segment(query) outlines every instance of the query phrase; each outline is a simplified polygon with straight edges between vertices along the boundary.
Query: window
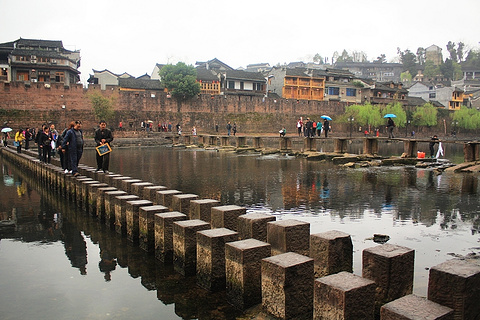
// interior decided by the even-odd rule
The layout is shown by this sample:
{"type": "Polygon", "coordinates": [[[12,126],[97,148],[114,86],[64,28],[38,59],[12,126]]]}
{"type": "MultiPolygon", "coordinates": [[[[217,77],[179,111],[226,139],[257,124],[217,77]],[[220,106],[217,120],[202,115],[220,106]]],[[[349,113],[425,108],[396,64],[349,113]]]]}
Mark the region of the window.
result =
{"type": "Polygon", "coordinates": [[[394,76],[394,73],[392,72],[386,72],[385,71],[384,76],[390,76],[390,77],[394,76]]]}
{"type": "Polygon", "coordinates": [[[228,81],[228,89],[235,89],[235,82],[233,81],[228,81]]]}
{"type": "Polygon", "coordinates": [[[258,91],[263,91],[263,84],[261,83],[254,83],[253,86],[253,90],[258,91]]]}
{"type": "Polygon", "coordinates": [[[346,88],[346,96],[356,96],[356,89],[352,88],[346,88]]]}
{"type": "Polygon", "coordinates": [[[436,98],[436,93],[430,93],[429,96],[430,99],[435,98],[436,98]]]}
{"type": "Polygon", "coordinates": [[[29,79],[29,72],[27,71],[19,71],[21,70],[17,71],[17,79],[15,80],[20,81],[28,81],[29,79]]]}
{"type": "Polygon", "coordinates": [[[334,95],[338,96],[339,94],[339,88],[337,87],[328,87],[328,95],[334,95]]]}
{"type": "Polygon", "coordinates": [[[55,75],[55,82],[64,82],[64,72],[56,72],[55,75]]]}
{"type": "Polygon", "coordinates": [[[244,82],[240,82],[240,90],[244,90],[244,82]]]}

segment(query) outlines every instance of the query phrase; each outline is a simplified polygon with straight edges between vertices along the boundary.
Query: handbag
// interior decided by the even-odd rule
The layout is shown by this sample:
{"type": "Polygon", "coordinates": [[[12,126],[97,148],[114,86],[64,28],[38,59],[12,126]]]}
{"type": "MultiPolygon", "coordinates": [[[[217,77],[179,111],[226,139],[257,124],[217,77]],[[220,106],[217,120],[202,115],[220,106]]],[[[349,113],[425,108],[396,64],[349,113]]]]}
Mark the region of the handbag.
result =
{"type": "Polygon", "coordinates": [[[21,145],[20,144],[18,141],[14,141],[13,144],[16,148],[17,147],[21,145]]]}

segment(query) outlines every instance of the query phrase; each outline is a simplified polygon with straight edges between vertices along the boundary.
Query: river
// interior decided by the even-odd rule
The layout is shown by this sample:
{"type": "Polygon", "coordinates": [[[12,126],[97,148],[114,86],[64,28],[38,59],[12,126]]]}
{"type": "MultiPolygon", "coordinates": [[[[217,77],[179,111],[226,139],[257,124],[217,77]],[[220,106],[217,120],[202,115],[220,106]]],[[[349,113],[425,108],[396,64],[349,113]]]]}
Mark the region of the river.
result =
{"type": "MultiPolygon", "coordinates": [[[[354,247],[354,273],[361,275],[362,249],[377,245],[371,239],[374,233],[388,234],[391,239],[387,242],[415,249],[414,293],[426,297],[429,268],[459,255],[480,254],[480,225],[478,175],[454,173],[437,174],[434,170],[411,167],[375,167],[352,169],[335,166],[328,162],[319,162],[282,155],[238,154],[212,150],[153,147],[114,148],[111,159],[111,171],[207,198],[220,200],[222,204],[234,204],[245,206],[248,212],[259,212],[275,215],[277,219],[296,219],[309,222],[312,234],[332,230],[339,230],[351,234],[354,247]]],[[[185,278],[141,251],[72,206],[65,200],[54,197],[43,187],[0,158],[2,173],[0,214],[4,218],[13,214],[18,222],[17,231],[2,236],[0,244],[0,285],[2,289],[0,307],[2,319],[135,319],[232,319],[241,315],[224,302],[222,293],[210,294],[195,286],[195,278],[185,278]]],[[[94,166],[94,150],[87,150],[81,162],[94,166]]],[[[449,149],[447,154],[456,161],[461,158],[461,150],[449,149]]],[[[400,149],[397,144],[388,147],[400,149]]]]}

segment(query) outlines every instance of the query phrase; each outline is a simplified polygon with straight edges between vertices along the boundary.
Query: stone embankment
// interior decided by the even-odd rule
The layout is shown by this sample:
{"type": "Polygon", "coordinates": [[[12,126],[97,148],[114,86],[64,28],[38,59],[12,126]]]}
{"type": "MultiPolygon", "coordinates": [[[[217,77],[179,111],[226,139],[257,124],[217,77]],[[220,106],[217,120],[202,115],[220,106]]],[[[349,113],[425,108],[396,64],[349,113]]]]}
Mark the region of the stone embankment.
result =
{"type": "Polygon", "coordinates": [[[364,249],[361,276],[353,274],[353,245],[350,235],[339,231],[328,231],[310,235],[310,223],[291,219],[278,221],[270,215],[246,212],[246,208],[233,205],[221,205],[215,199],[200,199],[197,195],[187,194],[145,181],[112,173],[97,172],[93,167],[81,166],[81,176],[74,177],[55,165],[46,165],[26,153],[19,154],[8,148],[1,148],[2,156],[25,172],[32,174],[51,191],[67,199],[102,223],[166,264],[173,263],[175,270],[185,276],[195,275],[199,286],[210,291],[225,290],[225,298],[241,311],[254,307],[265,318],[298,319],[375,319],[375,314],[384,320],[425,318],[432,319],[477,319],[480,315],[480,266],[477,260],[454,259],[430,268],[427,299],[412,294],[414,274],[414,250],[393,244],[385,244],[364,249]]]}

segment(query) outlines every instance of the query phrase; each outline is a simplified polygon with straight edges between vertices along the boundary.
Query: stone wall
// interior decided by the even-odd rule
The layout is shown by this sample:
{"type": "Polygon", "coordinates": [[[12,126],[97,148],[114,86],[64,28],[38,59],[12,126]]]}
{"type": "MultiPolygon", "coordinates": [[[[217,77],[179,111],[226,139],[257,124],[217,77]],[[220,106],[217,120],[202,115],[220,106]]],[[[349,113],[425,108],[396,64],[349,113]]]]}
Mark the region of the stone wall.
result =
{"type": "Polygon", "coordinates": [[[115,128],[120,120],[124,122],[124,128],[129,128],[132,122],[132,129],[139,129],[141,120],[152,120],[156,129],[157,122],[171,122],[173,126],[179,122],[187,133],[195,124],[198,132],[214,132],[215,124],[219,124],[219,133],[224,133],[227,121],[236,122],[240,133],[262,132],[267,133],[275,133],[285,125],[289,134],[295,130],[295,122],[300,116],[318,119],[323,113],[332,116],[343,113],[345,104],[338,102],[273,99],[264,99],[260,97],[234,96],[215,96],[203,95],[179,104],[162,92],[146,91],[122,91],[116,86],[107,86],[106,90],[100,90],[99,85],[92,85],[86,90],[82,85],[66,86],[62,84],[51,84],[48,88],[42,83],[32,83],[28,85],[21,82],[1,83],[0,84],[0,122],[13,127],[38,127],[45,122],[51,122],[56,123],[57,127],[62,128],[73,120],[82,119],[85,128],[95,128],[97,122],[92,112],[92,108],[88,96],[93,92],[100,92],[106,97],[113,98],[115,113],[115,124],[109,124],[115,128]]]}

